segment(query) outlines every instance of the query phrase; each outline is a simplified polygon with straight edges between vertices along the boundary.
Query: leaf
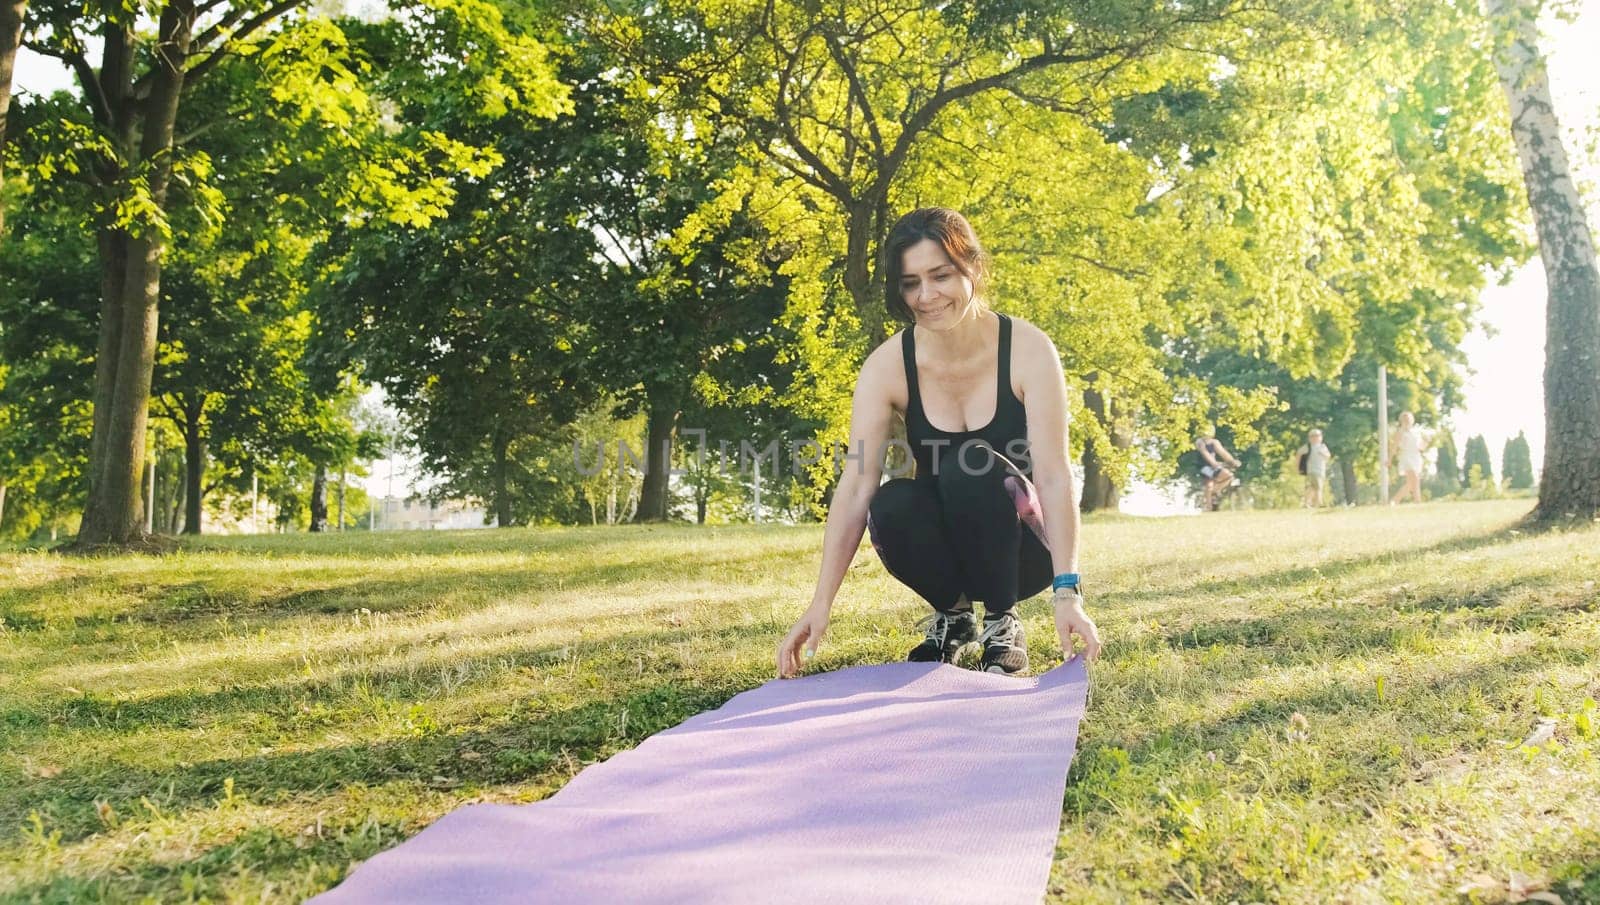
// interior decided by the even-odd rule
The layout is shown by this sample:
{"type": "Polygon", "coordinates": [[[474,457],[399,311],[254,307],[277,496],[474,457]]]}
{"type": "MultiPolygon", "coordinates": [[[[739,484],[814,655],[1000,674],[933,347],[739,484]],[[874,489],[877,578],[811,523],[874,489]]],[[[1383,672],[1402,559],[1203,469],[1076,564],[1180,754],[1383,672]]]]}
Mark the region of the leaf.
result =
{"type": "Polygon", "coordinates": [[[1493,876],[1487,873],[1481,873],[1476,875],[1469,881],[1456,888],[1457,895],[1470,896],[1475,893],[1502,892],[1503,884],[1493,876]]]}
{"type": "Polygon", "coordinates": [[[1538,720],[1536,727],[1520,744],[1524,747],[1537,748],[1542,746],[1553,739],[1557,720],[1553,718],[1543,717],[1538,720]]]}

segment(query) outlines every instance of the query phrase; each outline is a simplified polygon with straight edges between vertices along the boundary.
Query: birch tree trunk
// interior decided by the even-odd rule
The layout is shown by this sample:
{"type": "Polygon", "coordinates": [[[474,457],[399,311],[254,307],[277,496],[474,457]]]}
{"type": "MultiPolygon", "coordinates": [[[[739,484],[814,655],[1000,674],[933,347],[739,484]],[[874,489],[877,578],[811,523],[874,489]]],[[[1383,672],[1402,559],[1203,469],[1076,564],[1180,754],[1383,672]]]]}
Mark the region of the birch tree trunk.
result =
{"type": "Polygon", "coordinates": [[[1597,273],[1594,245],[1579,195],[1574,185],[1550,93],[1547,72],[1537,44],[1537,4],[1522,0],[1485,0],[1494,39],[1495,62],[1510,110],[1511,126],[1535,223],[1548,286],[1546,363],[1544,372],[1546,445],[1536,518],[1544,521],[1568,518],[1594,519],[1600,512],[1600,277],[1597,273]]]}

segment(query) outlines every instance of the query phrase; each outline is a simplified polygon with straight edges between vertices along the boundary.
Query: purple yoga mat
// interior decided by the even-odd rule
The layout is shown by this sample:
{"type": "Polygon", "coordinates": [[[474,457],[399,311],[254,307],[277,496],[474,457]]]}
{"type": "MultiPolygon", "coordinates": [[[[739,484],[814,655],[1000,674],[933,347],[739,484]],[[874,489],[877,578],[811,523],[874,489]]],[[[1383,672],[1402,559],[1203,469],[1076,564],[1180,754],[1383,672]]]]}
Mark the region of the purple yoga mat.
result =
{"type": "Polygon", "coordinates": [[[1031,903],[1042,899],[1059,830],[1063,792],[1088,687],[1081,658],[1037,678],[1013,678],[936,664],[901,663],[859,667],[762,685],[583,771],[549,799],[526,805],[476,804],[448,814],[413,838],[359,866],[340,886],[312,900],[320,905],[415,902],[692,903],[942,902],[1031,903]]]}

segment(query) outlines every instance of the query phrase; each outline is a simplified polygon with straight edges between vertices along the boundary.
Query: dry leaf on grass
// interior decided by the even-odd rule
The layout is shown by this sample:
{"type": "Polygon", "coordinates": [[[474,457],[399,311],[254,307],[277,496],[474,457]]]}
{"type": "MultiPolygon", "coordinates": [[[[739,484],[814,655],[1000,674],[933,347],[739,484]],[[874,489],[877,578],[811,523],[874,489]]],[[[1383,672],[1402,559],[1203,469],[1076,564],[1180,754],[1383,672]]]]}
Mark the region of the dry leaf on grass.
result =
{"type": "Polygon", "coordinates": [[[1539,719],[1535,728],[1521,744],[1525,747],[1539,747],[1553,739],[1557,721],[1553,718],[1544,717],[1539,719]]]}
{"type": "Polygon", "coordinates": [[[1546,889],[1544,884],[1525,874],[1513,870],[1508,872],[1505,881],[1487,873],[1480,873],[1471,880],[1457,888],[1457,893],[1462,896],[1477,897],[1479,901],[1512,903],[1543,902],[1552,905],[1566,905],[1559,895],[1546,889]]]}

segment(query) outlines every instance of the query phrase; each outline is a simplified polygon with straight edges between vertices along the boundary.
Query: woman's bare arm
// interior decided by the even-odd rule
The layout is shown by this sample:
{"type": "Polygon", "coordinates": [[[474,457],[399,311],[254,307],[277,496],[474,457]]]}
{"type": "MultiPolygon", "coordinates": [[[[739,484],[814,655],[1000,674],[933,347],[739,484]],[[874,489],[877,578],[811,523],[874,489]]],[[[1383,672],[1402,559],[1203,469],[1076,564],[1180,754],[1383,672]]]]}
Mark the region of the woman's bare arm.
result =
{"type": "MultiPolygon", "coordinates": [[[[1023,359],[1017,362],[1022,379],[1031,463],[1054,574],[1078,572],[1080,518],[1070,460],[1067,431],[1067,392],[1059,355],[1048,336],[1029,324],[1020,332],[1026,339],[1018,345],[1023,359]]],[[[1085,659],[1093,661],[1102,646],[1096,625],[1083,609],[1082,595],[1075,589],[1052,592],[1055,622],[1064,657],[1073,656],[1075,635],[1083,640],[1085,659]]]]}
{"type": "Polygon", "coordinates": [[[884,453],[891,429],[893,414],[892,395],[898,358],[891,354],[898,345],[892,341],[879,347],[862,366],[853,397],[848,453],[827,514],[819,574],[810,604],[777,648],[777,671],[780,678],[796,674],[800,669],[802,647],[813,654],[827,626],[833,603],[865,530],[869,504],[880,483],[884,453]]]}
{"type": "Polygon", "coordinates": [[[1068,405],[1064,374],[1057,351],[1047,335],[1031,326],[1026,330],[1027,340],[1018,346],[1025,360],[1017,362],[1023,383],[1030,457],[1054,573],[1078,572],[1078,538],[1080,522],[1073,475],[1068,455],[1067,418],[1068,405]]]}

